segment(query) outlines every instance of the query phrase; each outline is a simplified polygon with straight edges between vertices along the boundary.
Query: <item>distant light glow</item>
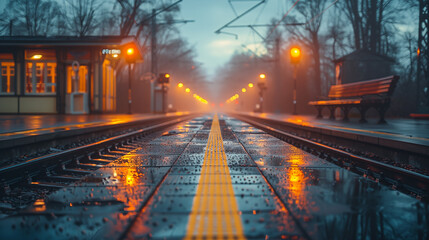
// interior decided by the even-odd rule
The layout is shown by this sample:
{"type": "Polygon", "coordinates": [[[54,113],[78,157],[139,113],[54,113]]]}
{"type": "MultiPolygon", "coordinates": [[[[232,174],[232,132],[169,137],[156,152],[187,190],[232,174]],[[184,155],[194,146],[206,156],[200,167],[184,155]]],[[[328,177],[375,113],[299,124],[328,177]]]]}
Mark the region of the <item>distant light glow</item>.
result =
{"type": "Polygon", "coordinates": [[[113,58],[117,58],[118,56],[118,54],[114,54],[113,57],[113,58]]]}
{"type": "Polygon", "coordinates": [[[181,88],[184,86],[183,83],[178,83],[178,87],[181,88]]]}
{"type": "Polygon", "coordinates": [[[38,60],[36,59],[41,59],[42,57],[42,55],[38,54],[33,55],[31,58],[34,59],[38,60]]]}
{"type": "Polygon", "coordinates": [[[420,56],[420,48],[418,48],[417,51],[417,56],[420,56]]]}
{"type": "Polygon", "coordinates": [[[242,92],[245,93],[247,91],[246,88],[242,88],[242,92]]]}
{"type": "Polygon", "coordinates": [[[253,86],[253,83],[250,83],[248,84],[249,88],[253,88],[254,84],[253,86]]]}
{"type": "Polygon", "coordinates": [[[170,74],[166,73],[168,74],[165,74],[165,78],[170,78],[170,74]]]}
{"type": "Polygon", "coordinates": [[[187,88],[184,90],[188,93],[191,91],[190,88],[187,88]]]}
{"type": "Polygon", "coordinates": [[[266,77],[266,75],[265,74],[261,74],[258,76],[262,79],[265,79],[266,77]]]}
{"type": "MultiPolygon", "coordinates": [[[[236,94],[235,95],[229,98],[229,99],[225,102],[229,104],[229,103],[233,102],[240,97],[238,96],[240,95],[236,94]]],[[[237,104],[237,101],[236,102],[237,104]]]]}
{"type": "Polygon", "coordinates": [[[193,94],[193,97],[197,100],[204,104],[208,104],[208,101],[200,96],[196,94],[193,94]]]}

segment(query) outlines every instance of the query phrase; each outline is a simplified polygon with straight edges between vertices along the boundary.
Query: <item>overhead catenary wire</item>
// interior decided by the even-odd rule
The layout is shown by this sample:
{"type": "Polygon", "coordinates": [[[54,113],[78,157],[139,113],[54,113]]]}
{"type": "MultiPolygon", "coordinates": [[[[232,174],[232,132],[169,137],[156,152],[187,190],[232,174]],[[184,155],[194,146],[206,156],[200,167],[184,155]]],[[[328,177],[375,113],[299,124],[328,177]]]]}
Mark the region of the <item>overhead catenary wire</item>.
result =
{"type": "Polygon", "coordinates": [[[300,0],[297,0],[292,6],[283,16],[276,24],[271,30],[269,33],[266,38],[268,38],[275,30],[280,24],[289,14],[292,10],[297,4],[300,0]]]}
{"type": "Polygon", "coordinates": [[[318,14],[309,20],[305,23],[303,24],[306,25],[307,25],[314,21],[322,15],[331,7],[336,4],[339,0],[334,0],[332,3],[318,14]]]}

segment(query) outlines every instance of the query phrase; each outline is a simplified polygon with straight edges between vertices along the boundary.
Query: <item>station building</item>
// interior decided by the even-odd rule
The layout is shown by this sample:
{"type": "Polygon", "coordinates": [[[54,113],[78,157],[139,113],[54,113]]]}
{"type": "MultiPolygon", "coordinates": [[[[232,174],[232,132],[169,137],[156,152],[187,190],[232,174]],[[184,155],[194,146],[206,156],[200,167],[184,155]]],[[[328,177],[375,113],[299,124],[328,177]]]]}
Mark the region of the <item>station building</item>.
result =
{"type": "Polygon", "coordinates": [[[137,60],[142,59],[142,52],[135,37],[103,36],[89,37],[0,37],[0,65],[1,69],[0,88],[0,114],[82,114],[115,112],[117,103],[116,78],[117,71],[127,64],[124,59],[125,49],[132,47],[137,50],[135,52],[137,60]]]}
{"type": "Polygon", "coordinates": [[[336,73],[335,84],[337,85],[357,82],[380,78],[392,75],[392,70],[395,60],[385,55],[377,54],[365,49],[359,49],[338,59],[334,60],[336,68],[336,73]]]}

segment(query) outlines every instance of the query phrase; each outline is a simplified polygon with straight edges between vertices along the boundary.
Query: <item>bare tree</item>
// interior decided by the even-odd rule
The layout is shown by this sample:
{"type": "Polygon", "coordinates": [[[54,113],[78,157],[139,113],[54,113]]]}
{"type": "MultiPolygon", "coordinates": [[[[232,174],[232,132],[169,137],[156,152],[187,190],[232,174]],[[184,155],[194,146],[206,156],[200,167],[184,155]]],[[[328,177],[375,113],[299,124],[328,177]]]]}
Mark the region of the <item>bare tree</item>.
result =
{"type": "MultiPolygon", "coordinates": [[[[286,26],[287,31],[295,38],[307,48],[311,50],[311,55],[313,59],[314,68],[315,87],[316,95],[319,96],[321,95],[321,88],[322,84],[321,75],[321,61],[320,50],[321,46],[319,38],[319,32],[322,22],[323,18],[322,11],[324,10],[327,0],[303,0],[305,1],[300,1],[296,8],[299,14],[299,15],[294,18],[304,20],[305,24],[304,27],[298,26],[286,26]]],[[[286,18],[286,22],[292,18],[286,18]]]]}
{"type": "Polygon", "coordinates": [[[56,29],[52,27],[54,22],[58,20],[61,14],[61,6],[57,2],[49,0],[9,0],[6,6],[6,10],[4,12],[3,31],[5,31],[5,24],[9,26],[9,32],[15,35],[44,36],[49,35],[56,29]]]}
{"type": "Polygon", "coordinates": [[[72,33],[80,37],[85,36],[93,32],[96,28],[98,22],[97,19],[97,15],[96,11],[101,5],[98,0],[65,0],[66,9],[70,10],[68,10],[67,18],[68,26],[72,33]]]}
{"type": "Polygon", "coordinates": [[[128,36],[138,20],[141,15],[147,15],[144,10],[141,9],[143,5],[147,3],[151,3],[151,1],[149,0],[116,0],[116,3],[120,5],[121,9],[120,10],[120,35],[123,36],[128,36]]]}
{"type": "Polygon", "coordinates": [[[393,0],[344,0],[342,3],[343,8],[348,19],[352,25],[354,40],[354,45],[355,49],[367,49],[376,53],[386,53],[390,43],[388,38],[392,35],[388,32],[393,28],[389,28],[388,25],[394,23],[394,19],[397,14],[398,9],[394,7],[393,0]]]}

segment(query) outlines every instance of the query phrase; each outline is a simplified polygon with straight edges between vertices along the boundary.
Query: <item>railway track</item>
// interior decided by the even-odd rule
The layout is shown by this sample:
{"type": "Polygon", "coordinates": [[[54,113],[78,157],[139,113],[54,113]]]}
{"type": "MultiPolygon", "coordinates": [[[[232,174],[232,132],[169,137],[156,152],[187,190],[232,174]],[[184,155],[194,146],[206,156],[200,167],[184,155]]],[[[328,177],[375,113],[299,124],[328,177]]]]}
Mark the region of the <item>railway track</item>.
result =
{"type": "Polygon", "coordinates": [[[268,120],[256,118],[251,119],[238,114],[228,114],[240,120],[248,123],[280,139],[328,161],[364,176],[391,186],[393,188],[421,199],[429,199],[429,176],[428,176],[388,164],[366,157],[361,156],[339,149],[302,137],[290,133],[276,125],[272,124],[268,120]]]}
{"type": "Polygon", "coordinates": [[[79,180],[101,167],[110,163],[134,149],[133,143],[141,139],[146,135],[166,129],[181,122],[194,118],[197,115],[189,115],[187,116],[182,116],[159,123],[152,122],[152,124],[143,128],[112,137],[96,142],[31,159],[20,163],[14,164],[0,168],[0,195],[5,196],[11,195],[12,189],[17,186],[21,186],[52,189],[59,189],[79,180]]]}

